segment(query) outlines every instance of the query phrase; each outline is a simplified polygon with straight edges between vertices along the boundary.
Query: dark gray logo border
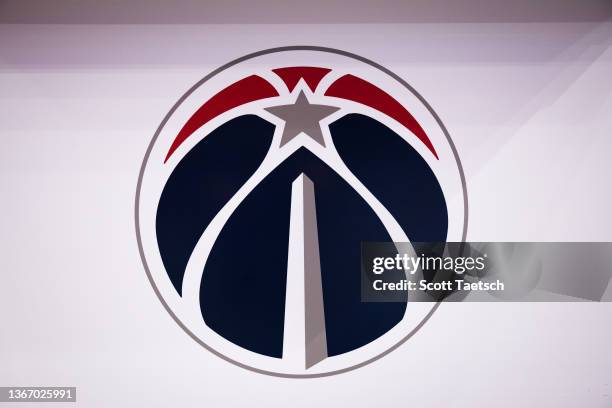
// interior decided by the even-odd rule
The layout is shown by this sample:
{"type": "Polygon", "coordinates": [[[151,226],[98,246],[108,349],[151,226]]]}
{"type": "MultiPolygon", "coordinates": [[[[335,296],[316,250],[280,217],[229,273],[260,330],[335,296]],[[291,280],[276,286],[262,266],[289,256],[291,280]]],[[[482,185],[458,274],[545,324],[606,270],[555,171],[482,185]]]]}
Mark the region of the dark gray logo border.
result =
{"type": "Polygon", "coordinates": [[[207,345],[186,327],[174,313],[165,301],[155,283],[146,261],[140,231],[140,222],[139,205],[142,182],[146,166],[153,147],[166,123],[180,105],[200,86],[221,72],[237,64],[256,57],[279,52],[290,51],[316,51],[337,54],[351,58],[375,67],[393,78],[414,94],[433,116],[448,140],[459,170],[462,187],[464,203],[464,221],[462,235],[462,241],[466,241],[468,220],[468,199],[465,175],[456,147],[447,129],[440,118],[423,96],[419,94],[416,90],[400,77],[391,71],[375,62],[368,59],[352,53],[332,48],[317,46],[285,46],[263,50],[246,55],[221,66],[204,77],[183,94],[166,115],[160,124],[147,148],[139,173],[135,198],[135,230],[140,256],[149,281],[154,290],[156,295],[166,310],[177,324],[196,342],[213,354],[239,367],[262,374],[286,378],[313,378],[326,377],[351,371],[369,364],[392,352],[414,335],[429,319],[441,304],[436,304],[420,323],[409,333],[395,345],[375,356],[358,364],[342,369],[325,373],[315,374],[286,374],[258,369],[244,364],[229,358],[207,345]]]}

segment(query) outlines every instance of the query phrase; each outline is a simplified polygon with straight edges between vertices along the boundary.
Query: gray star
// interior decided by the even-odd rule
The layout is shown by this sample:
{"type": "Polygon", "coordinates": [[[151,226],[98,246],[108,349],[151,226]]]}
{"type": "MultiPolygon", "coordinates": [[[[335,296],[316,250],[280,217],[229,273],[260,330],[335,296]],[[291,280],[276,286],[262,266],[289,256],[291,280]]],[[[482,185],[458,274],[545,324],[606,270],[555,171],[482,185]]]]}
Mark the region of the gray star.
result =
{"type": "Polygon", "coordinates": [[[323,146],[325,145],[321,128],[319,122],[341,108],[324,105],[310,104],[303,92],[300,92],[296,101],[294,104],[265,108],[265,110],[285,121],[283,133],[281,139],[280,146],[282,146],[303,132],[323,146]]]}

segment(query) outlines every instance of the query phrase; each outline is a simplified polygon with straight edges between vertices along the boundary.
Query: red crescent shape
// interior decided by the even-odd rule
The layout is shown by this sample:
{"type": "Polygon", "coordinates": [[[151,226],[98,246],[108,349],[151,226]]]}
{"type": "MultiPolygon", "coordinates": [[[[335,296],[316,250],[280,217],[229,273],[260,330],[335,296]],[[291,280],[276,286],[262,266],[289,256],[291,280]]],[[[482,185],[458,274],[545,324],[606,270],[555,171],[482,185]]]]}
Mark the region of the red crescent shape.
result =
{"type": "Polygon", "coordinates": [[[216,94],[202,105],[190,118],[185,124],[177,135],[170,148],[164,161],[165,164],[170,157],[181,144],[198,129],[211,120],[225,112],[244,104],[255,101],[271,97],[280,96],[275,88],[268,82],[264,79],[256,75],[252,75],[230,85],[216,94]]]}
{"type": "Polygon", "coordinates": [[[424,130],[413,116],[396,100],[384,91],[372,84],[351,74],[347,74],[336,80],[327,90],[324,95],[328,96],[342,98],[366,105],[383,113],[400,123],[418,137],[434,155],[436,159],[439,159],[431,141],[424,130]]]}

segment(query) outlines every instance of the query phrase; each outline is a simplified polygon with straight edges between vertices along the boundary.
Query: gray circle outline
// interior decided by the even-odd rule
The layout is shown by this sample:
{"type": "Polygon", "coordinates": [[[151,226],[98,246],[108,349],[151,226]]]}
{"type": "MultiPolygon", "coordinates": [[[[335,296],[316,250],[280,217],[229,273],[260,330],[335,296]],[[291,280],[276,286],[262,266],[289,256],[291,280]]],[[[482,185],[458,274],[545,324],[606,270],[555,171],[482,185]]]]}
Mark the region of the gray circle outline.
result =
{"type": "Polygon", "coordinates": [[[314,374],[287,374],[259,369],[229,358],[206,344],[186,327],[171,309],[162,296],[152,276],[145,257],[140,231],[140,219],[139,208],[141,188],[145,169],[153,147],[166,123],[182,103],[200,86],[221,72],[233,66],[253,58],[269,54],[288,51],[313,51],[331,53],[354,59],[367,64],[381,71],[390,76],[410,91],[426,108],[436,121],[442,130],[452,150],[459,171],[464,201],[464,222],[462,234],[462,242],[466,241],[468,220],[468,199],[465,175],[456,147],[447,129],[440,118],[423,96],[404,80],[390,70],[371,60],[349,52],[332,48],[319,46],[282,46],[263,50],[248,54],[227,63],[214,70],[200,80],[184,93],[165,116],[156,131],[146,151],[139,173],[135,198],[135,225],[136,235],[140,256],[149,281],[156,295],[166,310],[177,324],[195,341],[211,353],[224,360],[241,368],[261,374],[278,377],[302,379],[326,377],[344,373],[363,367],[387,355],[403,344],[423,327],[440,305],[441,301],[437,303],[419,323],[403,338],[394,345],[374,357],[349,367],[324,373],[314,374]]]}

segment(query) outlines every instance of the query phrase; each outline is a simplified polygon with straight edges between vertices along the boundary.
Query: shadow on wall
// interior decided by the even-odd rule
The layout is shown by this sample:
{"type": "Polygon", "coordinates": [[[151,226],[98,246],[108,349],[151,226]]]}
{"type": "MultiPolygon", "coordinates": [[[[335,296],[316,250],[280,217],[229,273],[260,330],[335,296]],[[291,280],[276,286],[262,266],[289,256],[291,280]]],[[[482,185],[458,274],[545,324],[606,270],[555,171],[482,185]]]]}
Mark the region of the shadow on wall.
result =
{"type": "Polygon", "coordinates": [[[95,0],[61,0],[52,2],[41,0],[8,0],[0,2],[0,23],[69,24],[193,24],[212,23],[219,24],[238,23],[267,24],[384,23],[463,23],[467,22],[484,23],[515,22],[589,22],[606,21],[612,17],[612,3],[608,0],[535,0],[493,0],[489,1],[475,0],[414,0],[409,2],[402,0],[372,0],[355,2],[347,0],[316,0],[306,1],[264,0],[256,2],[241,0],[229,2],[188,0],[179,2],[169,0],[152,2],[147,0],[115,1],[102,2],[95,0]]]}

